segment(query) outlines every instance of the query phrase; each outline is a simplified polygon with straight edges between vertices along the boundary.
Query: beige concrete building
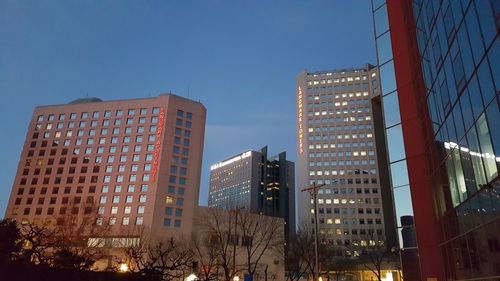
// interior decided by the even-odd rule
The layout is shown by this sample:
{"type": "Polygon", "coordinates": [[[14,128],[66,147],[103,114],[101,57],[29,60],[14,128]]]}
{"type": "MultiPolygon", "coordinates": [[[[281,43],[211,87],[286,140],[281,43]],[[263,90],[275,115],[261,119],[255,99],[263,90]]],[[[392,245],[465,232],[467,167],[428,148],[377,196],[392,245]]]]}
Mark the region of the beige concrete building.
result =
{"type": "Polygon", "coordinates": [[[244,280],[245,275],[249,275],[248,266],[249,262],[255,269],[253,276],[253,281],[262,281],[266,280],[285,281],[284,251],[285,237],[285,222],[283,218],[251,213],[247,210],[239,209],[228,210],[211,207],[200,207],[197,211],[193,233],[194,240],[198,241],[202,247],[202,255],[195,255],[198,262],[198,269],[195,274],[202,280],[211,260],[216,262],[210,267],[210,271],[215,274],[217,280],[224,280],[224,273],[223,264],[226,263],[232,280],[244,280]]]}
{"type": "Polygon", "coordinates": [[[206,113],[206,109],[201,103],[171,94],[164,94],[157,97],[126,100],[105,101],[95,98],[80,99],[66,104],[35,107],[21,155],[5,217],[12,218],[22,223],[31,222],[42,222],[61,223],[56,219],[71,215],[76,217],[95,216],[96,225],[108,225],[111,230],[103,243],[110,247],[114,238],[124,236],[123,229],[137,226],[150,228],[156,236],[191,234],[194,212],[198,202],[206,113]]]}
{"type": "MultiPolygon", "coordinates": [[[[315,72],[313,73],[303,72],[297,77],[297,142],[298,146],[297,175],[297,191],[299,195],[299,220],[301,225],[313,227],[315,223],[314,216],[314,203],[310,193],[300,191],[315,184],[319,187],[317,191],[317,207],[319,232],[326,237],[324,243],[335,245],[339,256],[360,256],[367,246],[383,245],[387,237],[386,227],[393,228],[394,220],[392,214],[392,199],[388,179],[383,131],[377,129],[381,120],[381,114],[377,104],[379,100],[379,89],[378,69],[369,65],[365,68],[315,72]]],[[[389,233],[391,243],[396,240],[391,229],[389,233]]]]}

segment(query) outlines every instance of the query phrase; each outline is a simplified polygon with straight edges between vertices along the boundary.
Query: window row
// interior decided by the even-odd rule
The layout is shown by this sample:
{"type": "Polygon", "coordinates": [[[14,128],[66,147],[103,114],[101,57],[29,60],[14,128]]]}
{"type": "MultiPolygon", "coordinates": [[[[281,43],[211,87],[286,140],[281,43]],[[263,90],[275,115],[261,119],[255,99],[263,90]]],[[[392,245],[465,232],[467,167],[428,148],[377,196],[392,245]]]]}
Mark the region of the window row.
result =
{"type": "MultiPolygon", "coordinates": [[[[142,217],[136,217],[135,221],[135,225],[143,225],[144,221],[144,218],[142,217]]],[[[108,220],[108,225],[115,225],[117,222],[117,218],[115,217],[110,217],[108,220]]],[[[121,223],[123,225],[129,225],[130,223],[130,218],[128,217],[123,217],[121,223]]],[[[106,220],[102,217],[98,217],[96,221],[96,224],[101,226],[102,225],[104,224],[104,220],[106,220]]]]}
{"type": "MultiPolygon", "coordinates": [[[[137,120],[137,124],[146,124],[147,120],[149,120],[151,124],[156,124],[159,120],[157,116],[152,117],[146,120],[146,117],[141,117],[137,119],[131,118],[125,118],[122,123],[122,119],[115,119],[111,124],[111,120],[107,119],[101,121],[93,120],[88,122],[86,121],[81,121],[77,122],[73,121],[66,123],[66,127],[70,129],[77,127],[80,128],[84,128],[88,125],[91,127],[96,127],[100,126],[107,127],[109,126],[131,125],[135,124],[134,121],[137,120]]],[[[54,128],[59,129],[63,129],[65,125],[62,121],[57,123],[46,123],[44,127],[42,123],[37,123],[34,130],[39,131],[43,128],[46,130],[50,130],[54,128]]],[[[119,129],[118,127],[114,129],[119,129]]]]}
{"type": "Polygon", "coordinates": [[[346,110],[348,109],[340,110],[333,111],[333,110],[312,111],[308,111],[307,114],[308,117],[319,116],[335,115],[346,114],[355,114],[360,113],[369,112],[369,108],[361,107],[363,108],[352,109],[346,110]]]}
{"type": "MultiPolygon", "coordinates": [[[[73,192],[77,193],[83,193],[85,188],[87,193],[95,193],[96,191],[96,186],[90,186],[87,188],[82,186],[78,186],[75,188],[71,186],[67,186],[63,188],[57,187],[52,187],[50,193],[53,194],[59,194],[60,190],[64,192],[64,194],[69,194],[73,192]]],[[[34,195],[36,190],[40,190],[39,195],[43,195],[48,193],[48,187],[44,187],[38,188],[33,187],[28,189],[28,193],[26,194],[33,195],[34,195]]],[[[25,194],[25,188],[18,188],[17,191],[17,195],[21,195],[25,194]]]]}
{"type": "Polygon", "coordinates": [[[319,218],[319,224],[326,224],[330,225],[334,224],[339,225],[355,225],[360,224],[358,225],[370,224],[374,224],[381,225],[383,220],[379,219],[343,219],[319,218]]]}
{"type": "MultiPolygon", "coordinates": [[[[140,109],[131,109],[125,110],[130,117],[137,114],[141,115],[145,115],[149,113],[147,108],[142,108],[140,109]]],[[[81,113],[69,113],[69,120],[73,120],[77,119],[78,114],[81,119],[85,119],[89,117],[89,112],[83,112],[81,113]]],[[[124,115],[124,110],[119,109],[114,111],[114,116],[120,117],[124,115]]],[[[150,110],[152,114],[160,114],[160,107],[154,107],[150,110]]],[[[47,121],[54,121],[56,118],[56,114],[47,114],[47,121]]],[[[112,110],[107,110],[103,112],[103,117],[112,117],[112,110]]],[[[101,113],[99,111],[95,111],[91,113],[93,119],[99,118],[101,113]]],[[[63,113],[58,114],[58,120],[62,121],[66,119],[67,114],[63,113]]],[[[45,115],[38,115],[36,121],[41,122],[45,120],[45,115]]]]}
{"type": "MultiPolygon", "coordinates": [[[[135,210],[136,212],[134,213],[139,214],[144,214],[145,212],[145,206],[143,205],[139,205],[135,210]]],[[[115,215],[119,213],[119,207],[117,206],[113,206],[109,209],[109,213],[113,215],[115,215]]],[[[132,206],[127,206],[123,207],[123,214],[127,215],[132,213],[132,206]]],[[[104,215],[106,213],[106,209],[104,206],[100,206],[98,209],[97,213],[100,215],[104,215]]]]}
{"type": "Polygon", "coordinates": [[[328,208],[318,208],[318,214],[343,214],[347,215],[364,214],[381,214],[381,209],[379,208],[328,208]]]}
{"type": "MultiPolygon", "coordinates": [[[[53,205],[58,203],[58,201],[57,197],[40,197],[35,200],[35,198],[31,197],[26,197],[25,200],[24,204],[27,205],[31,205],[35,204],[40,205],[48,204],[53,205]]],[[[76,196],[74,197],[64,197],[60,198],[59,203],[62,204],[75,204],[73,205],[84,203],[81,196],[76,196]]],[[[14,205],[22,205],[23,203],[23,197],[19,197],[14,200],[14,205]]],[[[94,197],[92,196],[87,196],[85,202],[85,203],[90,204],[94,203],[94,197]]]]}
{"type": "MultiPolygon", "coordinates": [[[[103,195],[99,197],[99,204],[108,204],[106,203],[119,204],[123,197],[123,199],[125,203],[133,203],[134,201],[134,195],[124,195],[126,196],[115,195],[111,196],[103,195]],[[108,198],[110,199],[108,202],[108,198]]],[[[137,198],[139,203],[146,203],[147,199],[147,195],[144,194],[140,194],[137,198]]]]}
{"type": "MultiPolygon", "coordinates": [[[[55,131],[53,135],[48,131],[43,132],[42,138],[44,139],[55,138],[67,137],[71,137],[75,136],[82,137],[86,135],[91,136],[96,136],[97,132],[101,136],[105,136],[109,134],[113,134],[115,135],[120,134],[122,128],[115,128],[111,129],[103,128],[99,130],[95,129],[85,130],[68,130],[64,133],[61,131],[55,131]]],[[[141,134],[146,132],[145,126],[138,126],[135,131],[136,133],[141,134]]],[[[155,125],[151,125],[147,131],[151,133],[156,133],[159,128],[155,125]]],[[[133,131],[133,127],[124,127],[123,133],[130,135],[133,131]]],[[[37,139],[40,134],[38,131],[34,131],[32,138],[37,139]]],[[[116,142],[119,140],[116,138],[116,142]]]]}
{"type": "MultiPolygon", "coordinates": [[[[308,140],[310,141],[333,140],[339,140],[344,135],[332,135],[334,134],[328,135],[330,134],[314,135],[312,134],[308,136],[308,140]]],[[[372,138],[374,134],[370,133],[366,133],[368,134],[358,134],[352,135],[352,139],[363,138],[372,138]]],[[[344,138],[347,139],[351,139],[350,137],[348,138],[344,138]]]]}

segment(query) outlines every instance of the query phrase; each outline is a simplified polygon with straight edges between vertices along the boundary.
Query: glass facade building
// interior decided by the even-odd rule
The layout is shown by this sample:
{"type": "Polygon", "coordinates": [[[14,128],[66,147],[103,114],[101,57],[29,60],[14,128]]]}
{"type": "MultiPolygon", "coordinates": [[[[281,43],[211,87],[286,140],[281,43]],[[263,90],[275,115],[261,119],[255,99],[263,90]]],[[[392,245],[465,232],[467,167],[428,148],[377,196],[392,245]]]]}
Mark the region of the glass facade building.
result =
{"type": "Polygon", "coordinates": [[[288,238],[290,234],[295,233],[295,200],[294,163],[286,159],[286,152],[282,152],[275,156],[268,157],[268,149],[267,146],[258,151],[248,151],[234,156],[211,166],[208,206],[223,209],[243,209],[252,213],[284,218],[286,226],[285,237],[288,238]]]}
{"type": "Polygon", "coordinates": [[[500,276],[500,186],[498,175],[500,160],[500,116],[499,112],[500,94],[500,43],[498,37],[500,10],[500,2],[487,0],[467,1],[452,1],[394,0],[382,1],[372,0],[378,61],[380,69],[383,108],[397,218],[406,214],[415,216],[416,237],[420,260],[421,279],[434,278],[441,280],[497,280],[500,276]]]}

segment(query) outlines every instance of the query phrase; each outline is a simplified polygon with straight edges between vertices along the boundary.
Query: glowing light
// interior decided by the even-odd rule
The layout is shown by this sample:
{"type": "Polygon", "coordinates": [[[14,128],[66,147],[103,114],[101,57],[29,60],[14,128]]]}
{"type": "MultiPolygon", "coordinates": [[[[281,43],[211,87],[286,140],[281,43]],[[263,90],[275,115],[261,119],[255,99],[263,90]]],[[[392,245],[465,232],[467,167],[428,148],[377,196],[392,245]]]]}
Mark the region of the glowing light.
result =
{"type": "Polygon", "coordinates": [[[240,277],[239,279],[239,275],[238,277],[237,275],[233,277],[233,281],[239,281],[240,277]]]}
{"type": "Polygon", "coordinates": [[[393,278],[393,273],[391,272],[387,272],[385,276],[385,278],[381,278],[382,281],[391,281],[395,280],[393,278]]]}
{"type": "Polygon", "coordinates": [[[192,273],[183,280],[188,281],[193,281],[197,279],[197,276],[193,273],[192,273]]]}
{"type": "Polygon", "coordinates": [[[234,157],[225,161],[217,163],[218,164],[211,165],[211,170],[217,169],[227,165],[235,162],[246,158],[250,156],[251,156],[251,151],[246,151],[248,152],[245,152],[240,155],[234,157]]]}
{"type": "Polygon", "coordinates": [[[161,147],[161,135],[162,135],[165,118],[165,112],[164,108],[161,108],[159,117],[159,121],[156,134],[156,139],[154,151],[153,162],[151,173],[151,181],[153,182],[155,181],[158,165],[159,152],[161,147]]]}
{"type": "Polygon", "coordinates": [[[129,270],[129,268],[127,264],[125,263],[120,263],[119,266],[119,272],[128,272],[129,270]]]}

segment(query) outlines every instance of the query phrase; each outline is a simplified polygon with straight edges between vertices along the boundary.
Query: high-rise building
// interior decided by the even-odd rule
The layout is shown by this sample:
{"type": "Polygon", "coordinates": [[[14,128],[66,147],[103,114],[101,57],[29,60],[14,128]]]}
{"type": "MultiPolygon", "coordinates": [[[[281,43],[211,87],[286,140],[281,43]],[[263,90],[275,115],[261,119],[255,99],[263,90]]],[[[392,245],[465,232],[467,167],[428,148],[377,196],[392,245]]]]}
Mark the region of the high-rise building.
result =
{"type": "MultiPolygon", "coordinates": [[[[201,103],[167,93],[154,98],[108,101],[92,98],[81,99],[65,104],[36,107],[29,125],[6,213],[6,217],[15,219],[22,223],[30,222],[41,223],[47,222],[58,223],[57,219],[70,214],[77,216],[87,215],[96,217],[96,225],[109,225],[111,229],[110,235],[122,236],[124,227],[146,226],[156,235],[171,235],[191,233],[193,217],[198,201],[206,110],[201,103]]],[[[112,243],[110,238],[102,243],[112,243]]]]}
{"type": "Polygon", "coordinates": [[[311,73],[303,72],[297,77],[297,111],[298,177],[297,192],[299,196],[299,227],[313,227],[315,223],[314,212],[317,211],[319,232],[329,244],[334,245],[338,256],[360,256],[366,247],[385,246],[391,247],[395,244],[394,225],[392,201],[387,174],[387,167],[380,109],[378,69],[368,64],[365,68],[315,72],[311,73]],[[315,210],[311,193],[302,191],[314,185],[317,187],[317,210],[315,210]]]}
{"type": "MultiPolygon", "coordinates": [[[[419,267],[421,276],[415,280],[497,280],[500,276],[500,186],[498,174],[500,159],[500,116],[499,112],[500,96],[500,49],[499,30],[500,6],[498,1],[488,0],[463,1],[393,0],[372,0],[379,69],[381,78],[382,101],[388,145],[391,179],[394,194],[399,235],[413,232],[406,229],[413,228],[416,236],[416,243],[410,243],[418,252],[419,267]],[[413,221],[401,219],[412,215],[413,221]]],[[[404,258],[407,244],[403,239],[400,252],[404,258]]]]}
{"type": "Polygon", "coordinates": [[[287,227],[285,234],[288,238],[288,234],[294,233],[295,225],[294,163],[286,159],[286,152],[282,152],[275,156],[268,157],[267,146],[258,151],[248,151],[232,157],[211,166],[209,197],[208,203],[209,207],[244,209],[252,213],[284,218],[287,227]]]}

